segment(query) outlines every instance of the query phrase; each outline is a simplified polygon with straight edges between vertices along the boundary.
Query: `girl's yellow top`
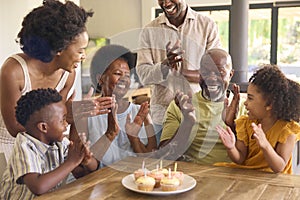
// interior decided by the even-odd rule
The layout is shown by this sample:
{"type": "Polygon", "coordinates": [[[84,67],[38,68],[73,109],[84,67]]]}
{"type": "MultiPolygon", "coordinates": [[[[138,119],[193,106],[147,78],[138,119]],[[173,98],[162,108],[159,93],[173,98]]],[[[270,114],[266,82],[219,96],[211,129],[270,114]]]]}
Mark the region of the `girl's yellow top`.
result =
{"type": "MultiPolygon", "coordinates": [[[[258,121],[249,119],[248,116],[242,116],[236,120],[236,125],[237,139],[244,142],[244,143],[248,148],[248,154],[246,159],[243,165],[239,165],[234,163],[215,163],[216,166],[226,166],[242,168],[257,169],[257,170],[266,171],[272,172],[272,169],[268,165],[267,161],[265,159],[262,151],[254,138],[252,137],[253,133],[253,129],[251,125],[252,122],[258,124],[258,121]]],[[[270,129],[265,133],[267,139],[273,148],[275,148],[277,143],[285,143],[289,135],[293,134],[297,135],[295,143],[300,139],[300,126],[298,122],[292,121],[290,122],[282,120],[277,120],[271,129],[270,129]]],[[[282,173],[292,174],[292,154],[285,168],[282,173]]]]}

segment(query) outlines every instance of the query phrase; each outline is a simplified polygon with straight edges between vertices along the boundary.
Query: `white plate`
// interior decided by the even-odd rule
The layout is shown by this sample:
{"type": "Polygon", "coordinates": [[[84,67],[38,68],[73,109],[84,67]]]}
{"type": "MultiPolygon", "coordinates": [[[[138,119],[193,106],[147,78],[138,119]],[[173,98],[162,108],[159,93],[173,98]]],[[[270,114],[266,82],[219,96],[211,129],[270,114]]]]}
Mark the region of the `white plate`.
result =
{"type": "Polygon", "coordinates": [[[192,177],[188,175],[184,174],[183,184],[181,186],[180,185],[176,191],[162,191],[161,188],[154,188],[154,190],[152,191],[146,191],[138,190],[137,186],[135,183],[134,176],[135,175],[131,174],[126,176],[122,179],[122,185],[126,188],[132,191],[144,194],[155,195],[161,195],[159,196],[165,195],[169,195],[182,193],[188,191],[192,189],[196,186],[196,180],[192,177]]]}

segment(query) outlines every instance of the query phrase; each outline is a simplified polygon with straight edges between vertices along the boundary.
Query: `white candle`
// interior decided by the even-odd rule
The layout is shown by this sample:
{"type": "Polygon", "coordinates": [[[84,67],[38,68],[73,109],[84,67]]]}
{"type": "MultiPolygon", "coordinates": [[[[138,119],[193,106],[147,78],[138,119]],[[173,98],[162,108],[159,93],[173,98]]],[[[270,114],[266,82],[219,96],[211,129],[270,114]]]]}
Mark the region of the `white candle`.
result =
{"type": "Polygon", "coordinates": [[[160,169],[162,169],[162,160],[160,160],[160,169]]]}

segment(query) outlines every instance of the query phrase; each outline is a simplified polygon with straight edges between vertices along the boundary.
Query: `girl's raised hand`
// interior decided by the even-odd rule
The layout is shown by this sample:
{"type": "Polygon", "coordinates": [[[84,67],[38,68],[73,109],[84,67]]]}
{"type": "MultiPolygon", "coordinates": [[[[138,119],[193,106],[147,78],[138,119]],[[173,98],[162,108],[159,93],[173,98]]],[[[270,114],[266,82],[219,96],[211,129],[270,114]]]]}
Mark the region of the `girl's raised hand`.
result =
{"type": "Polygon", "coordinates": [[[257,124],[253,123],[251,125],[253,129],[254,133],[253,132],[253,137],[254,137],[261,148],[266,148],[269,143],[263,130],[261,124],[255,125],[257,124]]]}
{"type": "Polygon", "coordinates": [[[231,149],[235,147],[236,139],[234,134],[230,128],[230,127],[227,126],[225,130],[223,127],[219,126],[217,126],[216,129],[219,134],[221,140],[224,145],[227,149],[231,149]]]}

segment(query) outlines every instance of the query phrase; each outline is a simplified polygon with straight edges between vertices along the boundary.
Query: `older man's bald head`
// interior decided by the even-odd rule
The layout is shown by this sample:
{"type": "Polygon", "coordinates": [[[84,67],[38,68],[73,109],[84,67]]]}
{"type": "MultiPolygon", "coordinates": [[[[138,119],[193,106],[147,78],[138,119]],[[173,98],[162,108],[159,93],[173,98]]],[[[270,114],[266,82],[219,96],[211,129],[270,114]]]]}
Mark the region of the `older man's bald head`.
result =
{"type": "Polygon", "coordinates": [[[218,48],[214,48],[206,51],[206,53],[202,56],[200,66],[206,65],[210,65],[213,63],[217,64],[224,63],[226,64],[231,71],[232,67],[232,62],[231,57],[228,52],[222,49],[218,48]]]}

